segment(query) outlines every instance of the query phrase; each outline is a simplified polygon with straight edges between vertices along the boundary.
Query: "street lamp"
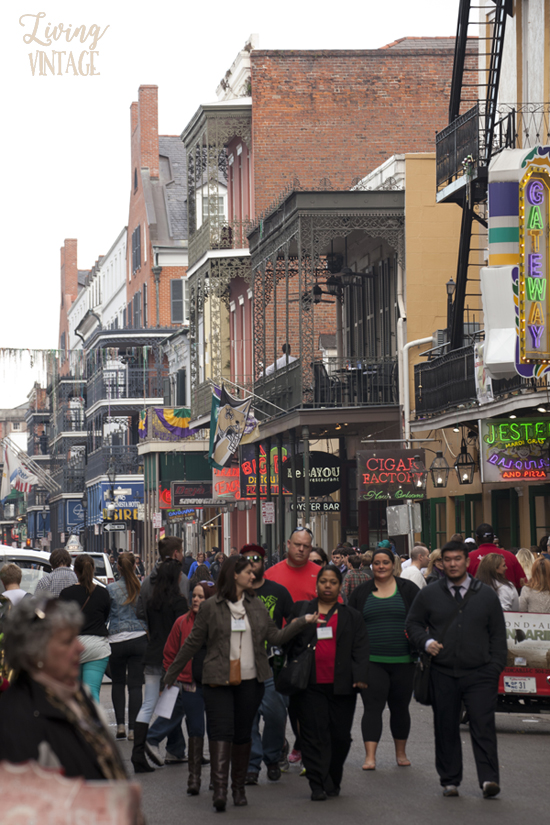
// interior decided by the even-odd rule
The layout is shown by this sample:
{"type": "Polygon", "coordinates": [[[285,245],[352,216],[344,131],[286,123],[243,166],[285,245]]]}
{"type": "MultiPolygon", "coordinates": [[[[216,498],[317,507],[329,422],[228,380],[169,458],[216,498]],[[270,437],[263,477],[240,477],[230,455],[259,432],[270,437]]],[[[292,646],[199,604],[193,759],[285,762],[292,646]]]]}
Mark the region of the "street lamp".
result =
{"type": "Polygon", "coordinates": [[[435,488],[445,488],[447,485],[450,468],[446,460],[443,455],[442,451],[437,451],[436,456],[431,465],[429,470],[432,478],[432,483],[435,488]]]}
{"type": "MultiPolygon", "coordinates": [[[[114,486],[116,478],[116,469],[114,457],[111,455],[107,471],[107,476],[110,486],[110,494],[111,500],[107,506],[108,511],[114,512],[115,508],[114,486]]],[[[112,540],[111,542],[112,546],[111,551],[114,559],[115,557],[115,532],[111,530],[112,534],[112,540]]]]}
{"type": "Polygon", "coordinates": [[[420,456],[414,456],[414,462],[412,466],[412,470],[414,478],[414,482],[415,486],[418,491],[427,489],[426,488],[428,472],[420,456]]]}
{"type": "Polygon", "coordinates": [[[447,299],[447,341],[450,342],[451,334],[452,319],[453,305],[453,296],[455,291],[456,285],[452,278],[446,283],[447,299]]]}
{"type": "Polygon", "coordinates": [[[460,453],[457,458],[454,465],[459,484],[464,485],[473,483],[475,468],[475,461],[468,452],[466,442],[464,438],[462,438],[460,453]]]}

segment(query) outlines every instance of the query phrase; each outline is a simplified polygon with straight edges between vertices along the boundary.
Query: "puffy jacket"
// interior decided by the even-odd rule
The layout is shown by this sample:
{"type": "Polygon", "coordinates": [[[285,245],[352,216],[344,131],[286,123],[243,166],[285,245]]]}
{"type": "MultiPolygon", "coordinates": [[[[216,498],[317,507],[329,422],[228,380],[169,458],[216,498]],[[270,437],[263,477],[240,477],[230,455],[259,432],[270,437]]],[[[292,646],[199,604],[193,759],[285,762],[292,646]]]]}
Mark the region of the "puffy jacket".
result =
{"type": "Polygon", "coordinates": [[[147,629],[145,622],[137,618],[136,613],[136,601],[133,605],[124,603],[128,597],[127,587],[123,579],[118,581],[107,586],[107,590],[111,599],[111,606],[109,618],[109,635],[112,635],[123,632],[141,632],[145,633],[147,629]]]}

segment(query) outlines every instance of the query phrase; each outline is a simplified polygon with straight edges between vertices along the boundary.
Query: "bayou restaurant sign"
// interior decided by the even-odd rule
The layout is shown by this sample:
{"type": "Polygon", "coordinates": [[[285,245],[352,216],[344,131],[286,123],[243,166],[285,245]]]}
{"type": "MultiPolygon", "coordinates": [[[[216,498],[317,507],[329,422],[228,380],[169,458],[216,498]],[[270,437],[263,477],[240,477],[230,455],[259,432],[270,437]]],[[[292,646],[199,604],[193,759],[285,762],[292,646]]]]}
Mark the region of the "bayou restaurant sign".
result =
{"type": "Polygon", "coordinates": [[[420,450],[378,450],[374,451],[357,451],[357,485],[359,501],[382,500],[419,500],[425,498],[425,475],[424,452],[420,450]]]}
{"type": "Polygon", "coordinates": [[[549,450],[550,444],[550,418],[541,417],[536,419],[487,419],[480,422],[482,460],[481,464],[482,482],[509,482],[527,480],[546,481],[550,466],[549,450]]]}

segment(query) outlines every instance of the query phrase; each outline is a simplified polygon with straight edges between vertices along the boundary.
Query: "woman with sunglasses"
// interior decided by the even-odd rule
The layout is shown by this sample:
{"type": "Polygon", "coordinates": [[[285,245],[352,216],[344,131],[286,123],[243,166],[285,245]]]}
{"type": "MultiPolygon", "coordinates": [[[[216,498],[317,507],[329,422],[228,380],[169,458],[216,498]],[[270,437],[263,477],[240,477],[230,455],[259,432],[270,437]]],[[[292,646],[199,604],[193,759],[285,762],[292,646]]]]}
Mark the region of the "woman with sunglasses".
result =
{"type": "Polygon", "coordinates": [[[415,597],[420,591],[415,582],[395,576],[395,557],[390,549],[378,547],[373,553],[372,568],[374,578],[360,585],[351,594],[348,604],[362,615],[369,635],[370,649],[369,686],[362,693],[364,708],[362,731],[366,754],[362,770],[374,770],[376,766],[376,751],[382,732],[382,714],[387,702],[390,712],[390,727],[394,740],[397,765],[404,767],[411,764],[406,755],[406,745],[410,730],[409,704],[412,696],[414,669],[413,657],[405,631],[405,619],[415,597]]]}
{"type": "Polygon", "coordinates": [[[356,702],[356,689],[367,688],[369,661],[368,636],[360,614],[354,609],[338,602],[343,578],[339,569],[333,566],[325,566],[319,570],[317,578],[317,598],[309,602],[295,603],[294,615],[300,615],[306,610],[319,616],[315,627],[307,627],[291,645],[289,655],[296,658],[311,645],[315,647],[308,687],[292,697],[296,706],[299,725],[302,759],[310,785],[312,801],[322,801],[339,795],[344,763],[351,745],[351,732],[356,702]]]}
{"type": "Polygon", "coordinates": [[[220,812],[226,809],[229,769],[231,764],[232,793],[235,806],[246,805],[245,780],[249,762],[252,724],[263,697],[264,682],[272,676],[265,644],[280,645],[291,640],[307,623],[316,622],[317,614],[303,616],[279,631],[260,599],[256,598],[252,589],[255,576],[249,559],[241,555],[229,557],[222,566],[217,584],[217,595],[203,603],[197,615],[191,632],[165,675],[165,686],[172,686],[183,669],[205,644],[207,649],[203,667],[203,691],[209,734],[214,807],[220,812]]]}
{"type": "Polygon", "coordinates": [[[308,560],[321,567],[328,565],[329,560],[327,554],[322,548],[318,547],[313,547],[308,560]]]}

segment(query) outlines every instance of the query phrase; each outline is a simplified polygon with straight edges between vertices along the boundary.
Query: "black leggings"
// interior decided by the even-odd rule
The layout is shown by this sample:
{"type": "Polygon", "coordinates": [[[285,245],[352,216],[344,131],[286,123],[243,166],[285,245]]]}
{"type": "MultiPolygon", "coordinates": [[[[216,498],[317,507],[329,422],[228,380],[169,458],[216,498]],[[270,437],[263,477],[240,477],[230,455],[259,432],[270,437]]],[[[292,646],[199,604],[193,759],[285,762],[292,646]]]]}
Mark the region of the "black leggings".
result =
{"type": "Polygon", "coordinates": [[[399,740],[407,740],[410,730],[410,721],[409,706],[412,695],[414,671],[415,667],[414,663],[382,663],[370,661],[369,668],[368,688],[361,691],[364,708],[364,712],[362,720],[362,733],[364,742],[379,742],[382,732],[382,714],[387,702],[390,712],[390,727],[393,738],[399,740]]]}
{"type": "Polygon", "coordinates": [[[248,679],[235,686],[212,686],[203,684],[203,692],[209,736],[212,741],[228,741],[237,745],[246,744],[251,741],[252,726],[264,694],[264,685],[256,679],[248,679]]]}
{"type": "Polygon", "coordinates": [[[121,642],[111,643],[110,665],[112,682],[112,699],[117,725],[125,724],[125,688],[128,687],[128,727],[133,730],[135,721],[142,704],[142,691],[144,666],[142,661],[147,644],[147,636],[144,634],[136,638],[121,642]]]}

